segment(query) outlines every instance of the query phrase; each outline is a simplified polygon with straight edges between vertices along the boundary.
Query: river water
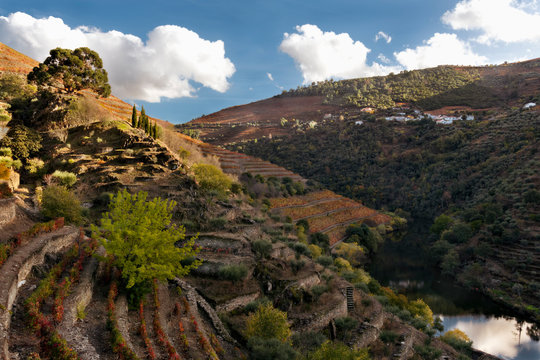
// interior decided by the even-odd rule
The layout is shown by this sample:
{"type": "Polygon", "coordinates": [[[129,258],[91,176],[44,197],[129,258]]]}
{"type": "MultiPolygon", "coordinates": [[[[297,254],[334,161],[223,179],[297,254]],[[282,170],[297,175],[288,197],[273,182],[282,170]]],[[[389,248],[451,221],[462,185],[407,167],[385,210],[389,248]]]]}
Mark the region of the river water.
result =
{"type": "Polygon", "coordinates": [[[389,286],[411,299],[421,298],[429,305],[435,314],[439,314],[442,319],[446,331],[458,328],[466,333],[471,339],[475,348],[508,360],[540,360],[540,343],[534,334],[533,325],[519,320],[510,315],[509,311],[477,292],[467,290],[453,283],[452,279],[441,276],[437,269],[431,264],[424,248],[426,236],[412,228],[400,241],[386,240],[377,253],[369,269],[370,274],[384,286],[389,286]]]}

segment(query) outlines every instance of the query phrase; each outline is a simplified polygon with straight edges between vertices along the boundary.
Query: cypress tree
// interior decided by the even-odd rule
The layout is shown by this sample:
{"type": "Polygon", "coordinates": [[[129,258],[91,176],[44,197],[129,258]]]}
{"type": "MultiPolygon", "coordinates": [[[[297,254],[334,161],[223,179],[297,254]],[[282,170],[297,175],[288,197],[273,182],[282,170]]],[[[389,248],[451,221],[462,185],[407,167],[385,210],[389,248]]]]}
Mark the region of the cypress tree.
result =
{"type": "Polygon", "coordinates": [[[139,118],[138,127],[139,128],[145,129],[145,121],[146,115],[144,107],[144,105],[141,110],[139,118]]]}
{"type": "Polygon", "coordinates": [[[131,119],[132,123],[132,127],[136,128],[138,124],[137,117],[137,113],[135,105],[133,105],[132,113],[132,117],[131,119]]]}
{"type": "Polygon", "coordinates": [[[153,135],[152,135],[154,139],[157,139],[157,124],[158,123],[154,122],[153,129],[152,128],[153,132],[152,130],[153,135]]]}

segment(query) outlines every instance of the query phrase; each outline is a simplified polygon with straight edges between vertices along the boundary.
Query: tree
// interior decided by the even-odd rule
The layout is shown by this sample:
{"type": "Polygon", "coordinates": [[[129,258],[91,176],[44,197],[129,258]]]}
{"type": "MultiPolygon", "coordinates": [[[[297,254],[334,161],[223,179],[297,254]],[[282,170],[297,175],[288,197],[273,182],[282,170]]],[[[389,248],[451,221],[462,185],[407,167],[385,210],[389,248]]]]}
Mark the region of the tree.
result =
{"type": "Polygon", "coordinates": [[[28,158],[32,154],[40,150],[42,146],[41,144],[42,138],[37,131],[34,130],[22,125],[16,125],[10,129],[5,137],[0,142],[0,147],[7,147],[11,149],[13,155],[16,159],[23,160],[28,158]]]}
{"type": "Polygon", "coordinates": [[[137,106],[133,105],[132,112],[132,118],[131,116],[132,126],[133,128],[137,128],[138,123],[136,107],[137,106]]]}
{"type": "Polygon", "coordinates": [[[48,58],[32,70],[28,75],[28,81],[35,83],[41,86],[45,85],[58,87],[69,93],[84,89],[90,89],[105,97],[110,95],[111,89],[108,83],[108,75],[105,69],[103,69],[103,63],[98,53],[86,47],[82,47],[74,50],[58,48],[52,49],[48,58]]]}
{"type": "Polygon", "coordinates": [[[185,227],[171,225],[172,210],[176,206],[176,202],[158,198],[148,201],[146,191],[131,195],[124,189],[111,199],[108,212],[104,213],[101,220],[100,227],[92,226],[94,238],[98,239],[112,257],[115,265],[121,270],[127,288],[139,285],[146,285],[151,279],[165,280],[188,274],[190,270],[199,266],[201,262],[196,260],[187,265],[182,265],[182,261],[194,257],[198,251],[194,247],[195,237],[185,241],[185,227]]]}
{"type": "Polygon", "coordinates": [[[256,312],[249,316],[246,322],[246,329],[245,334],[248,339],[256,337],[259,338],[269,339],[273,338],[286,343],[291,335],[290,327],[287,321],[287,313],[274,308],[271,303],[260,305],[256,312]]]}

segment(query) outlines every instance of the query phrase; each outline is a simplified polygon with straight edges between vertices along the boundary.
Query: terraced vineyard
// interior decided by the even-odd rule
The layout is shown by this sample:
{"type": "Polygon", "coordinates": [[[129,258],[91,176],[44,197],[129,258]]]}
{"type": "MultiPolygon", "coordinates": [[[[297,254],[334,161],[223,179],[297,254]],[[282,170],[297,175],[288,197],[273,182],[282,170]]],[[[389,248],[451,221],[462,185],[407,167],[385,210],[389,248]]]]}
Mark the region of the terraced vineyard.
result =
{"type": "Polygon", "coordinates": [[[295,181],[305,181],[302,177],[284,168],[263,160],[254,157],[220,148],[212,145],[200,142],[196,142],[204,155],[218,157],[222,170],[228,173],[238,175],[247,172],[251,173],[253,175],[260,175],[264,177],[269,177],[284,178],[288,177],[295,181]]]}
{"type": "Polygon", "coordinates": [[[369,221],[370,226],[389,223],[391,218],[350,199],[338,195],[328,190],[324,190],[310,193],[306,195],[286,198],[278,198],[270,199],[270,207],[273,212],[278,212],[285,216],[290,216],[294,222],[303,219],[308,221],[311,233],[320,232],[327,234],[330,238],[330,244],[333,245],[340,241],[345,235],[345,231],[348,225],[369,221]]]}

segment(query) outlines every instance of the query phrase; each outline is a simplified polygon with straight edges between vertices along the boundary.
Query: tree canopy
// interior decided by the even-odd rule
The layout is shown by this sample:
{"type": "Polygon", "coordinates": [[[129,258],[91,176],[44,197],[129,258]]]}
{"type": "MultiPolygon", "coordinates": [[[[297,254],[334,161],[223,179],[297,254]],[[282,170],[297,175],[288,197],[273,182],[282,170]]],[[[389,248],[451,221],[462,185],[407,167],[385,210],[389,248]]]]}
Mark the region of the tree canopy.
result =
{"type": "Polygon", "coordinates": [[[60,84],[64,90],[69,93],[84,89],[90,89],[105,97],[110,95],[111,89],[108,83],[108,76],[107,72],[103,67],[103,63],[98,53],[86,47],[82,47],[74,50],[58,48],[52,49],[48,58],[28,74],[28,81],[41,85],[54,86],[59,87],[60,84]]]}
{"type": "Polygon", "coordinates": [[[165,280],[188,274],[190,270],[200,265],[200,261],[196,260],[189,265],[182,265],[182,260],[194,257],[198,251],[194,247],[195,237],[185,241],[185,227],[171,225],[172,210],[176,206],[176,202],[158,198],[148,201],[146,192],[140,192],[132,195],[124,189],[111,199],[109,206],[109,211],[102,215],[100,227],[93,226],[93,236],[100,241],[108,253],[113,257],[114,265],[122,270],[122,276],[126,282],[126,288],[147,284],[151,279],[165,280]]]}

